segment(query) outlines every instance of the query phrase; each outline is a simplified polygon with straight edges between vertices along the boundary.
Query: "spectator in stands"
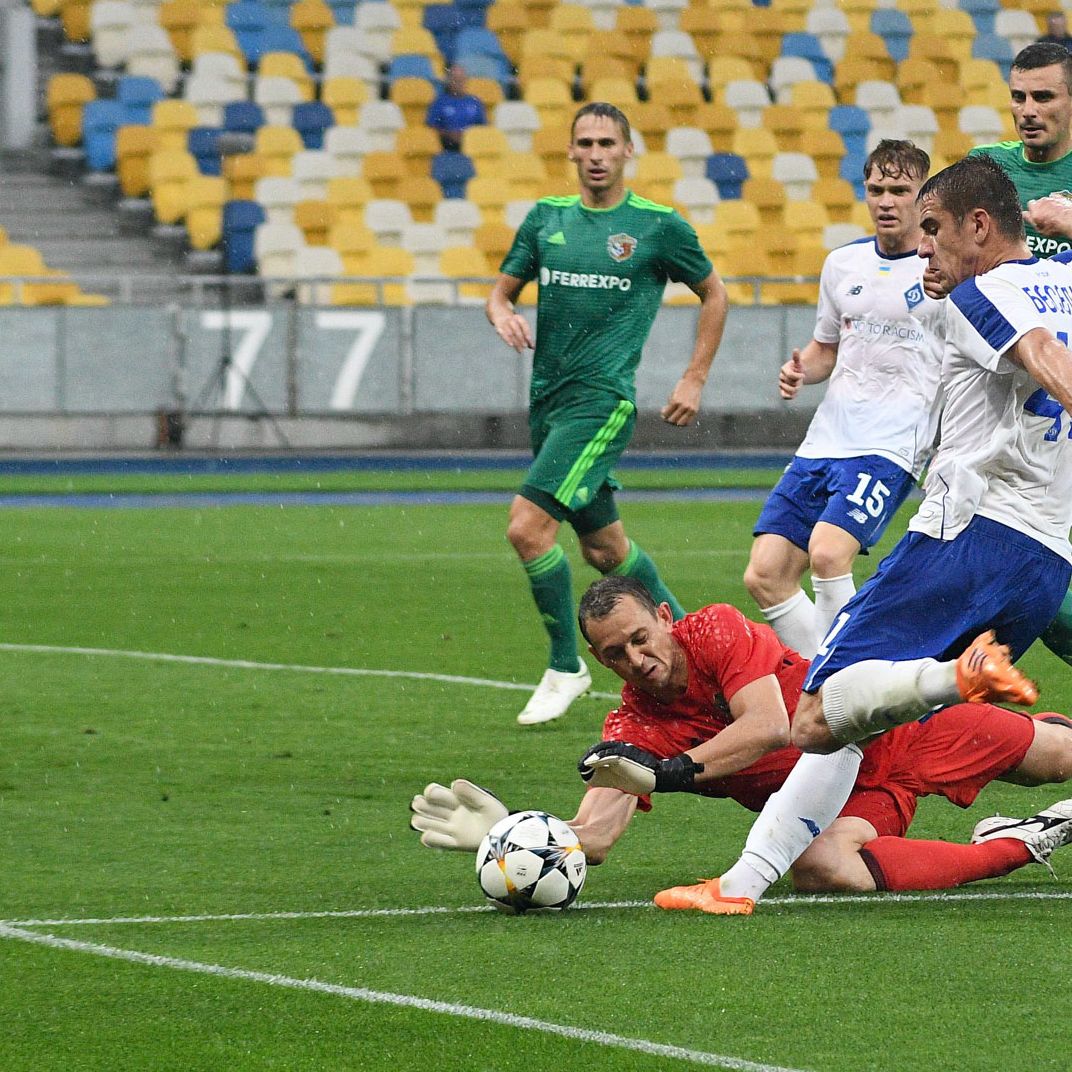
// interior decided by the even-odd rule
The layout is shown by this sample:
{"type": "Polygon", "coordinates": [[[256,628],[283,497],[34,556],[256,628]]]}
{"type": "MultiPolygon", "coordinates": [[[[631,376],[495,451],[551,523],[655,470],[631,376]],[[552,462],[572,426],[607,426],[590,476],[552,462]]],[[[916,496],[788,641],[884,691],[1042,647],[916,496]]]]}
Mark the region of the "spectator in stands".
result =
{"type": "Polygon", "coordinates": [[[1066,17],[1063,11],[1057,11],[1047,15],[1046,34],[1039,38],[1039,43],[1050,43],[1058,45],[1072,52],[1072,37],[1068,33],[1066,17]]]}
{"type": "Polygon", "coordinates": [[[467,73],[464,67],[456,63],[450,65],[447,71],[447,78],[443,89],[429,107],[426,118],[426,124],[438,132],[444,149],[456,151],[461,148],[462,135],[465,129],[474,125],[485,125],[487,121],[484,105],[479,98],[466,92],[467,73]]]}

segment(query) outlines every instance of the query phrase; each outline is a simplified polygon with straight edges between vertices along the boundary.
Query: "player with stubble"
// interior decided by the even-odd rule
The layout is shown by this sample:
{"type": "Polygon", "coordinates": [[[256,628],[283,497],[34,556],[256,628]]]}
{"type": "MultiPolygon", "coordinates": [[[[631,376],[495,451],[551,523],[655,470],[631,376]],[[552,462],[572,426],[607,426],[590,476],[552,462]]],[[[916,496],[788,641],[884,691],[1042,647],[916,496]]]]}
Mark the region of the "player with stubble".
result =
{"type": "Polygon", "coordinates": [[[633,576],[680,618],[684,612],[644,550],[627,536],[615,504],[613,468],[631,438],[636,418],[635,372],[668,280],[685,283],[700,300],[692,354],[661,415],[670,425],[687,426],[697,418],[704,384],[723,332],[728,305],[725,287],[699,244],[694,230],[674,209],[642,198],[626,188],[624,171],[634,151],[627,117],[611,104],[595,102],[582,107],[574,117],[567,155],[578,171],[579,195],[541,198],[522,222],[486,304],[487,317],[501,339],[519,353],[534,349],[528,420],[534,459],[510,508],[507,536],[525,569],[535,603],[550,640],[549,666],[517,721],[526,726],[558,719],[591,684],[590,671],[578,656],[571,569],[557,535],[563,521],[575,530],[584,560],[600,572],[633,576]],[[535,334],[514,305],[527,281],[539,280],[535,334]]]}

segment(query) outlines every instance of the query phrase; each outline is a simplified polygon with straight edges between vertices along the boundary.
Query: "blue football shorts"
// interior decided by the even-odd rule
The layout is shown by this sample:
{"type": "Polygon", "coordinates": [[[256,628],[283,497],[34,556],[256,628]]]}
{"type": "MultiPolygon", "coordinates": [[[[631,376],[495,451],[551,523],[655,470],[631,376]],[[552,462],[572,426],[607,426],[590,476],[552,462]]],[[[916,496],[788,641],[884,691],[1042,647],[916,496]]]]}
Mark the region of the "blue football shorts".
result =
{"type": "Polygon", "coordinates": [[[1028,535],[977,515],[954,540],[942,541],[917,532],[908,532],[879,566],[875,574],[843,608],[820,645],[803,688],[813,694],[831,674],[851,664],[870,659],[901,661],[930,657],[941,661],[957,657],[980,632],[993,627],[1000,642],[1009,646],[1014,660],[1020,657],[1056,615],[1072,578],[1072,564],[1028,535]]]}
{"type": "Polygon", "coordinates": [[[890,460],[875,454],[843,459],[812,459],[795,456],[765,502],[754,529],[754,535],[778,534],[806,552],[815,523],[822,521],[846,531],[857,540],[864,552],[878,540],[915,484],[912,475],[890,460]]]}

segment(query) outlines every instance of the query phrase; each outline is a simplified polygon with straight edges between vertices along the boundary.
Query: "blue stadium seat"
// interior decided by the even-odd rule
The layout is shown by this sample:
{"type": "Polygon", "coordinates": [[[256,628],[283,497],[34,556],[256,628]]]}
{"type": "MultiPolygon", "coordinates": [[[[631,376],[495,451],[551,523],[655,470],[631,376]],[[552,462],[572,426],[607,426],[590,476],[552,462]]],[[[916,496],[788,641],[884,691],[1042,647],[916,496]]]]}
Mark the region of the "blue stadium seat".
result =
{"type": "Polygon", "coordinates": [[[750,176],[747,163],[743,157],[737,154],[724,152],[716,152],[707,157],[705,167],[706,177],[718,187],[719,197],[724,200],[740,199],[742,194],[742,185],[750,176]]]}
{"type": "Polygon", "coordinates": [[[256,227],[267,220],[265,209],[258,202],[246,200],[232,200],[223,205],[222,244],[225,270],[230,273],[251,273],[257,269],[254,254],[254,238],[256,227]]]}
{"type": "Polygon", "coordinates": [[[155,103],[165,97],[164,91],[157,79],[146,76],[128,76],[120,78],[116,90],[116,100],[126,108],[127,123],[139,125],[150,125],[152,120],[152,108],[155,103]]]}
{"type": "Polygon", "coordinates": [[[497,35],[492,31],[482,27],[464,27],[458,32],[455,42],[456,53],[470,55],[485,55],[508,62],[497,35]]]}
{"type": "Polygon", "coordinates": [[[393,57],[388,64],[385,76],[386,81],[389,86],[395,79],[403,77],[415,77],[427,80],[438,90],[439,82],[430,59],[426,56],[413,54],[404,54],[393,57]]]}
{"type": "Polygon", "coordinates": [[[871,127],[870,117],[864,109],[853,105],[838,105],[831,109],[828,116],[828,127],[839,134],[849,154],[866,154],[866,140],[871,127]]]}
{"type": "Polygon", "coordinates": [[[131,124],[125,107],[116,100],[93,100],[85,105],[82,115],[83,141],[86,163],[90,170],[99,172],[113,170],[116,163],[116,133],[120,126],[131,124]]]}
{"type": "Polygon", "coordinates": [[[862,177],[864,164],[867,157],[866,151],[848,153],[842,159],[839,165],[839,176],[852,184],[854,188],[856,199],[861,201],[865,199],[865,185],[862,177]]]}
{"type": "Polygon", "coordinates": [[[312,59],[306,49],[298,31],[289,26],[273,25],[266,27],[258,37],[255,53],[246,52],[247,58],[251,64],[257,64],[265,54],[273,52],[291,52],[301,57],[308,70],[313,71],[312,59]]]}
{"type": "Polygon", "coordinates": [[[237,133],[255,134],[265,123],[265,115],[260,105],[251,101],[235,101],[224,104],[223,119],[223,126],[226,131],[237,133]]]}
{"type": "Polygon", "coordinates": [[[227,6],[225,12],[225,25],[234,32],[236,41],[249,62],[252,53],[262,53],[259,43],[261,36],[272,20],[266,8],[256,0],[240,0],[227,6]]]}
{"type": "Polygon", "coordinates": [[[354,26],[356,10],[356,4],[350,0],[327,0],[328,5],[332,10],[334,16],[335,24],[342,26],[354,26]]]}
{"type": "Polygon", "coordinates": [[[475,168],[471,159],[462,152],[444,151],[433,157],[431,164],[431,176],[441,187],[444,198],[465,198],[467,182],[475,176],[475,168]]]}
{"type": "Polygon", "coordinates": [[[513,67],[505,56],[497,56],[481,53],[468,53],[456,46],[453,61],[458,63],[464,67],[470,77],[487,78],[497,81],[503,86],[504,90],[508,87],[513,77],[513,67]]]}
{"type": "Polygon", "coordinates": [[[870,28],[872,32],[882,37],[885,42],[890,55],[895,61],[900,62],[907,57],[910,39],[913,33],[913,25],[908,15],[898,9],[876,9],[871,16],[870,28]]]}
{"type": "Polygon", "coordinates": [[[458,9],[458,16],[462,27],[480,28],[486,26],[486,12],[492,0],[454,0],[455,4],[458,9]]]}
{"type": "Polygon", "coordinates": [[[816,35],[805,33],[785,33],[782,39],[781,55],[801,57],[810,61],[815,69],[818,80],[828,83],[833,82],[833,64],[823,49],[820,40],[816,35]]]}
{"type": "Polygon", "coordinates": [[[454,4],[440,3],[424,6],[422,17],[422,26],[432,34],[440,51],[448,61],[454,57],[457,33],[463,28],[460,9],[454,4]]]}
{"type": "Polygon", "coordinates": [[[221,132],[221,128],[199,126],[191,129],[187,136],[187,150],[194,156],[200,173],[204,175],[217,176],[221,175],[221,157],[219,144],[221,132]]]}
{"type": "Polygon", "coordinates": [[[1003,8],[999,0],[959,0],[959,8],[971,15],[978,34],[993,34],[995,30],[996,13],[1003,8]]]}
{"type": "Polygon", "coordinates": [[[997,63],[1001,69],[1003,76],[1007,81],[1009,76],[1014,55],[1011,45],[1005,37],[994,33],[979,33],[972,44],[972,58],[992,60],[997,63]]]}
{"type": "Polygon", "coordinates": [[[334,113],[330,107],[322,102],[314,101],[295,104],[292,113],[292,124],[301,137],[306,149],[322,149],[325,131],[335,125],[334,113]]]}

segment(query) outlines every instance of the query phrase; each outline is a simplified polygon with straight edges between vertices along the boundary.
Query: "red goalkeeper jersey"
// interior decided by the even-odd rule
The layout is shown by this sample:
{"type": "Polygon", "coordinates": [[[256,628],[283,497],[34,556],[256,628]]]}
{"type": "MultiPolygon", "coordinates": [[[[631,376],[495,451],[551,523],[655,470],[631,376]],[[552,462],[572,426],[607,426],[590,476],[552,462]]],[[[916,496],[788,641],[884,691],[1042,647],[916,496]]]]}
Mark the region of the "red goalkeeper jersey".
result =
{"type": "MultiPolygon", "coordinates": [[[[663,759],[705,743],[733,722],[728,702],[743,687],[772,673],[777,679],[791,720],[795,710],[810,662],[782,644],[770,626],[751,622],[733,606],[715,603],[687,616],[673,625],[673,635],[684,651],[688,662],[688,685],[685,694],[668,705],[627,683],[622,690],[622,704],[605,718],[603,739],[623,741],[644,749],[663,759]]],[[[744,770],[698,788],[701,795],[732,798],[751,810],[759,811],[768,796],[780,786],[801,753],[796,748],[788,747],[769,753],[744,770]]],[[[648,811],[651,800],[640,797],[640,807],[648,811]]]]}

